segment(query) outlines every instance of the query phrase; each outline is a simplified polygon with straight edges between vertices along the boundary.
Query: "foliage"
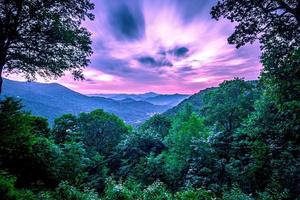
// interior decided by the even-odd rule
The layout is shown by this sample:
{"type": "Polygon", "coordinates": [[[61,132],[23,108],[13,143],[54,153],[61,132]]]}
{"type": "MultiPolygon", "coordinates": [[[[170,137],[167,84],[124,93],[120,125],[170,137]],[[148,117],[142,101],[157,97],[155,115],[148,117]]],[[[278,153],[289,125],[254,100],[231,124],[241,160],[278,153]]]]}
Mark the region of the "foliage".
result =
{"type": "Polygon", "coordinates": [[[223,195],[222,200],[252,200],[254,199],[250,197],[252,196],[247,195],[244,193],[238,188],[234,187],[230,192],[225,192],[223,195]]]}
{"type": "Polygon", "coordinates": [[[108,156],[112,152],[116,149],[115,148],[121,140],[123,136],[127,135],[130,129],[127,125],[125,125],[123,121],[113,114],[107,113],[102,110],[96,110],[89,113],[81,113],[78,118],[78,126],[80,131],[83,136],[83,142],[85,146],[89,147],[93,147],[98,152],[102,155],[108,156]]]}
{"type": "Polygon", "coordinates": [[[172,126],[170,133],[165,139],[168,146],[168,150],[163,153],[165,160],[165,173],[167,173],[168,182],[176,188],[182,185],[182,178],[188,166],[188,160],[191,154],[192,150],[190,146],[192,144],[192,140],[198,138],[207,138],[209,135],[209,130],[205,127],[203,118],[198,116],[191,111],[191,106],[187,105],[184,110],[184,111],[180,113],[173,119],[172,126]]]}
{"type": "Polygon", "coordinates": [[[232,22],[236,22],[237,25],[233,34],[228,38],[229,44],[235,44],[239,47],[249,43],[253,43],[257,38],[262,46],[263,53],[266,54],[276,49],[282,53],[288,51],[287,47],[297,47],[299,44],[299,32],[300,16],[299,12],[300,8],[299,2],[295,0],[286,1],[280,0],[242,0],[238,1],[228,0],[220,0],[212,9],[211,13],[213,18],[218,19],[224,17],[228,19],[232,22]],[[292,41],[292,43],[288,42],[292,41]]]}
{"type": "Polygon", "coordinates": [[[140,128],[142,132],[146,130],[151,130],[156,133],[162,137],[164,137],[168,134],[171,127],[171,120],[165,116],[156,114],[157,115],[152,116],[149,120],[145,121],[140,128]]]}
{"type": "Polygon", "coordinates": [[[75,141],[79,138],[77,137],[78,131],[78,122],[76,116],[69,114],[67,114],[55,119],[54,124],[52,131],[52,136],[56,143],[61,144],[59,143],[63,143],[67,141],[75,141]]]}
{"type": "Polygon", "coordinates": [[[180,191],[175,194],[175,199],[178,200],[211,200],[216,199],[216,198],[212,192],[204,189],[202,188],[195,189],[191,188],[189,188],[182,191],[180,191]]]}
{"type": "Polygon", "coordinates": [[[159,154],[165,149],[165,145],[161,137],[157,133],[153,133],[151,130],[144,132],[132,133],[125,138],[119,143],[118,148],[117,154],[120,158],[121,162],[120,167],[118,173],[121,177],[125,177],[129,176],[133,178],[136,178],[143,182],[148,182],[152,179],[153,180],[157,178],[156,172],[151,170],[151,168],[144,168],[145,166],[155,164],[153,158],[154,157],[159,154]],[[145,178],[145,174],[148,174],[147,178],[145,178]]]}
{"type": "Polygon", "coordinates": [[[99,199],[98,194],[91,190],[88,190],[80,191],[76,188],[72,186],[67,182],[63,182],[61,183],[60,183],[53,194],[54,199],[61,200],[100,200],[100,197],[99,199]]]}
{"type": "Polygon", "coordinates": [[[72,71],[74,78],[79,79],[83,77],[81,68],[86,66],[90,61],[86,58],[92,54],[90,35],[86,28],[81,27],[81,22],[87,18],[92,19],[95,17],[90,12],[94,6],[89,0],[74,0],[70,1],[56,0],[52,2],[45,0],[34,0],[36,1],[26,0],[23,1],[15,0],[9,1],[1,1],[0,14],[0,25],[2,29],[0,33],[0,87],[2,83],[2,72],[9,73],[23,73],[27,79],[35,79],[36,75],[44,77],[57,77],[62,76],[65,70],[72,71]]]}
{"type": "Polygon", "coordinates": [[[30,191],[29,190],[17,189],[15,186],[16,178],[7,174],[6,172],[2,171],[0,171],[0,199],[5,200],[36,200],[36,196],[30,191]]]}
{"type": "Polygon", "coordinates": [[[140,185],[135,182],[131,180],[129,180],[123,183],[121,182],[117,183],[116,181],[111,178],[108,178],[106,181],[106,185],[103,199],[106,200],[122,200],[139,199],[142,192],[141,189],[141,185],[140,185]]]}
{"type": "Polygon", "coordinates": [[[216,125],[216,131],[224,131],[231,132],[240,126],[242,120],[246,118],[250,112],[254,110],[253,106],[257,96],[255,88],[256,82],[253,83],[244,81],[243,79],[236,78],[233,80],[225,81],[217,88],[209,92],[204,96],[203,101],[203,105],[201,109],[201,113],[205,116],[206,122],[209,125],[216,125]]]}

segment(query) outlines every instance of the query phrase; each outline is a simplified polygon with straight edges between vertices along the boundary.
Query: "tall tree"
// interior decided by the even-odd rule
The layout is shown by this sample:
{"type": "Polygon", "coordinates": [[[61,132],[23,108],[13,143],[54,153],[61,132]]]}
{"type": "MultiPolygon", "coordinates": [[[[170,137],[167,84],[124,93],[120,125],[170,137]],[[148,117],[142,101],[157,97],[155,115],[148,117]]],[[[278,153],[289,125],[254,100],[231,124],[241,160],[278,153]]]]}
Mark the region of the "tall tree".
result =
{"type": "Polygon", "coordinates": [[[28,80],[34,80],[37,75],[46,78],[62,76],[65,70],[71,71],[75,79],[83,79],[81,68],[88,65],[89,61],[88,56],[92,54],[90,35],[86,28],[81,27],[81,22],[87,18],[93,21],[94,15],[89,12],[93,9],[94,5],[90,0],[71,0],[67,1],[63,0],[0,0],[0,94],[2,83],[2,74],[19,73],[23,74],[28,80]]]}
{"type": "Polygon", "coordinates": [[[300,0],[294,0],[219,0],[217,4],[212,8],[211,15],[217,20],[224,17],[237,24],[234,32],[228,39],[229,43],[240,47],[248,43],[252,43],[257,40],[260,42],[262,53],[262,62],[264,66],[262,73],[262,79],[270,88],[269,93],[275,94],[276,98],[282,102],[287,100],[300,99],[300,85],[299,81],[300,67],[299,63],[300,31],[300,0]]]}
{"type": "Polygon", "coordinates": [[[300,162],[299,157],[300,153],[299,142],[299,131],[300,123],[299,119],[300,101],[300,30],[300,0],[241,0],[237,1],[229,0],[220,0],[217,5],[213,8],[212,13],[213,17],[218,19],[222,16],[238,23],[234,32],[229,38],[229,43],[235,44],[239,47],[249,42],[251,43],[258,39],[261,45],[262,53],[262,62],[264,67],[261,76],[261,80],[265,88],[263,94],[255,104],[255,111],[249,115],[241,127],[235,133],[229,154],[231,157],[229,164],[226,166],[231,178],[242,186],[243,190],[253,194],[265,191],[266,196],[270,196],[269,199],[297,199],[299,196],[299,188],[300,184],[299,169],[300,162]]]}
{"type": "Polygon", "coordinates": [[[210,91],[204,95],[203,102],[203,107],[201,108],[201,112],[206,118],[206,123],[211,126],[216,126],[216,131],[223,131],[231,133],[240,126],[242,121],[254,110],[254,102],[257,98],[258,92],[256,88],[257,82],[247,82],[242,79],[236,78],[234,80],[226,81],[222,82],[219,87],[215,89],[210,91]]]}

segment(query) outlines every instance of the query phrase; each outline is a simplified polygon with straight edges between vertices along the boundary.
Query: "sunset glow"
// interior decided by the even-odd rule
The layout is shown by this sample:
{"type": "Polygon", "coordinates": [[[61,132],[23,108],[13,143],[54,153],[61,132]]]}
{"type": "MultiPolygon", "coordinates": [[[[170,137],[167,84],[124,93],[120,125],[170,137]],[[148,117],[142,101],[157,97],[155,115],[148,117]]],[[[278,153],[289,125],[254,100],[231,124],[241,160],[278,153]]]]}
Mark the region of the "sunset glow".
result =
{"type": "MultiPolygon", "coordinates": [[[[63,77],[55,81],[79,92],[87,94],[92,93],[142,93],[151,91],[162,93],[195,93],[202,89],[216,85],[223,81],[237,77],[243,77],[248,80],[257,78],[261,68],[259,61],[259,49],[257,44],[239,49],[227,43],[227,38],[233,30],[233,25],[226,21],[214,21],[209,14],[211,7],[216,1],[206,1],[192,0],[188,1],[164,0],[140,1],[136,0],[122,1],[95,0],[95,21],[85,21],[84,25],[92,33],[93,49],[94,53],[91,58],[91,62],[88,68],[84,69],[85,81],[74,81],[68,73],[63,77]]],[[[19,76],[11,78],[21,80],[19,76]]],[[[39,78],[38,81],[46,82],[39,78]]]]}

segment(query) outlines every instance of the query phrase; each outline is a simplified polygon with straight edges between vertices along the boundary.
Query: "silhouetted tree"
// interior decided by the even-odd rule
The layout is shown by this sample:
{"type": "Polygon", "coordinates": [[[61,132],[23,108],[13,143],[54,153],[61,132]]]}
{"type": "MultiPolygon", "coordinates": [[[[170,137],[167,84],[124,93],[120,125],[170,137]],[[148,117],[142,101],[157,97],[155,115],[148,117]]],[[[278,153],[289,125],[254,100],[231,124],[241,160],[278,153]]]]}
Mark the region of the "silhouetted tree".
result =
{"type": "Polygon", "coordinates": [[[22,73],[29,80],[35,79],[37,75],[44,77],[57,77],[62,76],[65,70],[70,70],[76,79],[83,79],[81,68],[86,66],[89,62],[88,56],[92,54],[90,35],[86,28],[81,27],[81,22],[87,18],[94,19],[94,15],[89,12],[95,5],[88,0],[72,0],[68,1],[62,0],[0,0],[0,92],[1,94],[2,78],[2,73],[22,73]]]}

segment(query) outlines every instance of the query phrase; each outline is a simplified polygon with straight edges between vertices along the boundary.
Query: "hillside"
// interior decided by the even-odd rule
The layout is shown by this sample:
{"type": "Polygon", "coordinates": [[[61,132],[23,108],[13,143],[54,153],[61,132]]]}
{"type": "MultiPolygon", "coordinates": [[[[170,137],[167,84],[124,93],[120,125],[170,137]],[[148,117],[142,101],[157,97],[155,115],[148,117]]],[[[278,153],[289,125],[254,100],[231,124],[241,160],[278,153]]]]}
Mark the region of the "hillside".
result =
{"type": "Polygon", "coordinates": [[[189,97],[188,95],[178,94],[173,94],[169,95],[159,95],[152,97],[146,98],[145,101],[146,101],[153,104],[158,105],[167,105],[172,106],[172,107],[177,105],[185,99],[189,97]]]}
{"type": "Polygon", "coordinates": [[[181,94],[160,94],[152,92],[147,92],[149,93],[139,94],[92,94],[88,95],[88,96],[108,98],[119,101],[143,101],[148,102],[155,105],[160,105],[167,106],[170,108],[175,106],[188,97],[189,97],[189,95],[181,94]]]}
{"type": "Polygon", "coordinates": [[[70,113],[73,114],[78,114],[81,112],[89,112],[96,109],[102,109],[107,112],[114,113],[126,122],[126,123],[134,125],[144,121],[154,114],[163,112],[170,107],[166,106],[154,105],[148,102],[141,101],[137,101],[133,99],[127,99],[119,101],[102,97],[89,97],[73,91],[59,84],[55,83],[46,84],[33,82],[21,82],[4,79],[2,99],[5,96],[10,96],[18,98],[22,100],[25,110],[30,111],[35,115],[48,118],[50,123],[52,123],[54,119],[64,114],[70,113]]]}

